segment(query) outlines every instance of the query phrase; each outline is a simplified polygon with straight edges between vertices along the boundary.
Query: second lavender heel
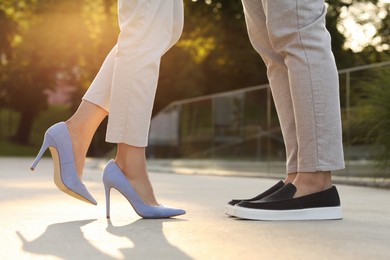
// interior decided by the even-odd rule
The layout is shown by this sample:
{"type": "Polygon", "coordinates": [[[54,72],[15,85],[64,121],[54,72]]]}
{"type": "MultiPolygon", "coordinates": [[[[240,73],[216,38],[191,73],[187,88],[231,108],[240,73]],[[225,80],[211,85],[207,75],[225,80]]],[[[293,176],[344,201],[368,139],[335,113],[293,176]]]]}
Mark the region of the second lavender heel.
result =
{"type": "Polygon", "coordinates": [[[167,218],[180,215],[187,213],[182,209],[175,208],[162,205],[156,206],[152,206],[145,204],[135,191],[131,184],[114,161],[115,160],[110,160],[107,164],[103,172],[103,176],[102,177],[105,189],[106,197],[106,210],[107,218],[111,217],[110,216],[110,189],[114,188],[120,192],[129,202],[138,215],[144,218],[167,218]]]}

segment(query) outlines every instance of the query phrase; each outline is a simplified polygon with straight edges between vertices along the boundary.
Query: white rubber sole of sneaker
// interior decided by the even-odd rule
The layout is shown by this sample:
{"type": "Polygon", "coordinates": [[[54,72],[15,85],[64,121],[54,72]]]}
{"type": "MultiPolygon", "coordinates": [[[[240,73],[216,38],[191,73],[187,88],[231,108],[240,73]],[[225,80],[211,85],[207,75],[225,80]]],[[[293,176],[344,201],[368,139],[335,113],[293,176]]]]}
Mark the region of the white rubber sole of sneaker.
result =
{"type": "Polygon", "coordinates": [[[233,216],[244,219],[255,220],[283,221],[294,220],[333,220],[342,219],[342,212],[341,207],[331,207],[315,208],[296,210],[264,210],[247,208],[243,207],[235,206],[233,210],[233,216]]]}
{"type": "Polygon", "coordinates": [[[234,216],[234,210],[235,206],[228,204],[226,204],[225,209],[225,214],[230,216],[234,216]]]}

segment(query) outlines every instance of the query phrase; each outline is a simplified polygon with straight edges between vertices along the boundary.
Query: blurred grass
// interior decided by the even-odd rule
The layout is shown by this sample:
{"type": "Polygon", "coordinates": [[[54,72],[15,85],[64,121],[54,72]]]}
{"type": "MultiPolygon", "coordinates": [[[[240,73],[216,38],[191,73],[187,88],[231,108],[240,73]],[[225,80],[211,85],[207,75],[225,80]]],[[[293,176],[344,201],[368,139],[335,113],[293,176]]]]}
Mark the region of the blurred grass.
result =
{"type": "Polygon", "coordinates": [[[0,156],[35,156],[43,140],[43,135],[48,127],[57,122],[66,120],[71,114],[69,107],[64,105],[52,105],[45,111],[40,114],[35,121],[31,132],[29,145],[21,145],[14,142],[10,141],[11,137],[15,134],[19,119],[19,115],[17,112],[7,109],[0,109],[0,156]]]}

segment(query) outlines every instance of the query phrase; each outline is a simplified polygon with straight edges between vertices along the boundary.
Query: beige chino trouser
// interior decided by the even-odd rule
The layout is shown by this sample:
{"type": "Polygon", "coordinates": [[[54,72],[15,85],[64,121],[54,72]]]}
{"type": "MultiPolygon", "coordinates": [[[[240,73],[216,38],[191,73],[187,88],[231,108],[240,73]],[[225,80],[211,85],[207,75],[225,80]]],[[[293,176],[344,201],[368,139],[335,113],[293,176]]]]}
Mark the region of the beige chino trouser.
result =
{"type": "Polygon", "coordinates": [[[254,48],[261,56],[267,67],[267,73],[273,97],[276,107],[286,148],[288,173],[303,172],[330,171],[344,168],[338,76],[334,58],[331,48],[331,38],[325,26],[326,5],[323,0],[242,0],[245,14],[249,37],[254,48]]]}
{"type": "Polygon", "coordinates": [[[147,146],[148,135],[152,110],[157,86],[161,56],[177,42],[182,32],[184,19],[182,0],[118,0],[118,15],[120,30],[117,44],[107,56],[102,66],[83,99],[99,106],[109,112],[106,141],[113,143],[124,143],[135,146],[142,147],[147,146]]]}

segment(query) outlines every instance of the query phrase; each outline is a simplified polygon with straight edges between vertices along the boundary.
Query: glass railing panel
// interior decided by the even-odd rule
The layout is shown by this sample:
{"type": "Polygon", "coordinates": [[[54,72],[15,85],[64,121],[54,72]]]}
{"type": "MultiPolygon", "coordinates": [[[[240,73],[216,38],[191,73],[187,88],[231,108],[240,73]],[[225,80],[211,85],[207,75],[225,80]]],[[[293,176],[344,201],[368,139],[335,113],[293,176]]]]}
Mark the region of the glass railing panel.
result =
{"type": "MultiPolygon", "coordinates": [[[[180,159],[182,166],[187,164],[200,169],[206,167],[210,170],[230,171],[245,175],[268,175],[285,173],[285,148],[277,115],[268,85],[263,85],[235,91],[175,102],[156,116],[152,121],[148,152],[149,157],[162,158],[180,159]]],[[[340,84],[340,100],[343,130],[343,138],[345,153],[346,169],[335,172],[335,175],[350,177],[372,176],[376,177],[384,175],[383,170],[377,167],[375,162],[375,150],[385,149],[367,138],[368,129],[363,118],[365,109],[363,100],[379,88],[390,88],[389,82],[390,62],[381,64],[377,64],[343,70],[339,72],[340,84]]]]}

